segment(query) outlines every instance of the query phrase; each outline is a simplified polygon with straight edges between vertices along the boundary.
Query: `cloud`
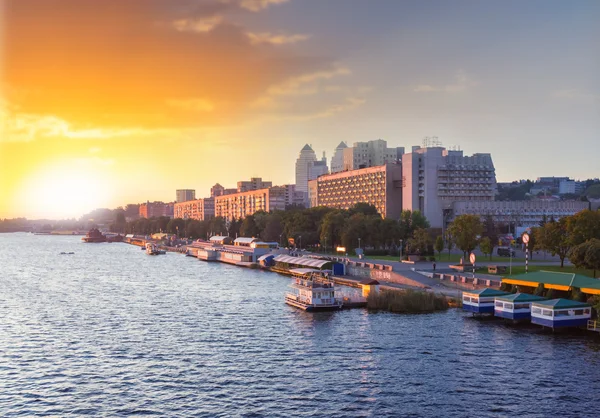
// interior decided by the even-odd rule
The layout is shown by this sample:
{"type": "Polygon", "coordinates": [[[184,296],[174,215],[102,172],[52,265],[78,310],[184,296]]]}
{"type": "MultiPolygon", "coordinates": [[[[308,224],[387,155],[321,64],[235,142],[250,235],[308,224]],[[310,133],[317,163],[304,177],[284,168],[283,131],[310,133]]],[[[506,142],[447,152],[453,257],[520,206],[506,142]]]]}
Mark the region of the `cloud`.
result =
{"type": "Polygon", "coordinates": [[[310,35],[302,34],[284,35],[286,34],[272,34],[268,32],[258,33],[248,32],[247,35],[249,39],[251,44],[255,45],[264,44],[278,45],[291,44],[295,43],[309,39],[310,35]]]}
{"type": "Polygon", "coordinates": [[[267,91],[268,95],[297,95],[312,94],[316,93],[316,88],[312,89],[301,88],[304,86],[322,80],[327,80],[332,78],[351,74],[351,71],[345,67],[337,67],[330,70],[324,70],[308,73],[290,78],[282,83],[269,87],[267,91]]]}
{"type": "Polygon", "coordinates": [[[205,98],[190,98],[186,99],[167,99],[167,105],[176,108],[189,111],[206,112],[211,112],[216,109],[214,103],[209,100],[205,98]]]}
{"type": "Polygon", "coordinates": [[[253,12],[257,12],[267,8],[271,5],[276,5],[286,3],[290,0],[241,0],[239,4],[243,8],[249,10],[253,12]]]}
{"type": "Polygon", "coordinates": [[[595,102],[600,99],[600,95],[595,95],[591,93],[582,91],[578,89],[563,89],[559,90],[556,90],[551,93],[551,97],[556,99],[560,99],[577,102],[586,103],[590,104],[595,102]]]}
{"type": "Polygon", "coordinates": [[[223,20],[223,16],[215,15],[210,17],[198,19],[180,19],[173,22],[173,27],[178,31],[185,32],[208,33],[218,26],[223,20]]]}
{"type": "Polygon", "coordinates": [[[413,92],[430,93],[434,92],[451,93],[457,93],[465,91],[471,88],[479,85],[479,82],[475,81],[466,75],[465,71],[459,70],[456,75],[453,83],[441,86],[437,86],[429,84],[420,84],[414,87],[413,92]]]}
{"type": "Polygon", "coordinates": [[[343,103],[334,104],[329,106],[323,110],[315,113],[304,114],[284,116],[276,119],[283,120],[287,120],[304,121],[316,119],[328,118],[336,115],[340,113],[356,109],[366,103],[365,99],[353,97],[347,97],[343,103]]]}

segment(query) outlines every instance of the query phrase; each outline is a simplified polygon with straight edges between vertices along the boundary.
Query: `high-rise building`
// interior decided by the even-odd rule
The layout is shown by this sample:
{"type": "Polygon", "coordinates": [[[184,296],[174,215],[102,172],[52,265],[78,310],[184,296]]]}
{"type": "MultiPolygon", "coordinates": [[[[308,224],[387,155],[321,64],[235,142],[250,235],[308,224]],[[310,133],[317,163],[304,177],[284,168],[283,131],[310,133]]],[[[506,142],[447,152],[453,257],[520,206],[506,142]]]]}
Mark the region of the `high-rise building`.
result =
{"type": "Polygon", "coordinates": [[[378,139],[366,142],[355,142],[352,147],[349,147],[339,150],[340,146],[336,149],[336,154],[342,155],[342,161],[341,170],[339,165],[336,165],[336,171],[332,168],[332,172],[346,170],[351,170],[399,162],[404,152],[404,147],[388,148],[386,140],[378,139]]]}
{"type": "Polygon", "coordinates": [[[176,202],[179,203],[187,201],[194,200],[195,198],[195,190],[191,189],[178,189],[180,190],[176,190],[176,202]]]}
{"type": "Polygon", "coordinates": [[[419,210],[426,216],[430,223],[431,227],[440,228],[447,224],[452,208],[453,201],[493,201],[496,193],[496,184],[495,169],[490,154],[475,154],[471,156],[464,156],[462,151],[448,150],[441,146],[431,146],[420,147],[416,146],[411,153],[404,154],[402,158],[403,185],[402,198],[403,210],[419,210]]]}
{"type": "Polygon", "coordinates": [[[331,163],[330,170],[332,174],[338,172],[343,171],[344,163],[344,149],[348,148],[347,144],[342,141],[336,148],[333,155],[331,159],[331,163]]]}
{"type": "Polygon", "coordinates": [[[315,152],[310,145],[306,144],[302,149],[296,162],[296,191],[308,193],[308,181],[328,172],[327,163],[325,155],[323,157],[320,161],[317,160],[315,152]]]}
{"type": "Polygon", "coordinates": [[[242,219],[260,210],[268,212],[275,210],[285,210],[286,204],[286,187],[272,187],[268,188],[237,193],[223,195],[215,197],[215,216],[224,218],[229,221],[236,219],[242,219]]]}
{"type": "Polygon", "coordinates": [[[193,219],[202,221],[213,218],[215,214],[214,198],[210,197],[178,203],[175,203],[174,208],[174,218],[193,219]]]}
{"type": "Polygon", "coordinates": [[[311,207],[322,206],[343,209],[349,209],[357,203],[363,202],[373,205],[383,217],[398,219],[402,209],[402,170],[400,164],[386,164],[380,166],[358,169],[323,175],[309,182],[309,199],[311,207]]]}
{"type": "Polygon", "coordinates": [[[227,189],[218,183],[216,183],[210,190],[211,197],[215,197],[223,195],[228,194],[236,193],[238,189],[232,188],[227,189]]]}
{"type": "Polygon", "coordinates": [[[237,193],[272,187],[272,182],[268,181],[263,181],[262,178],[251,178],[251,181],[239,181],[237,184],[237,193]]]}

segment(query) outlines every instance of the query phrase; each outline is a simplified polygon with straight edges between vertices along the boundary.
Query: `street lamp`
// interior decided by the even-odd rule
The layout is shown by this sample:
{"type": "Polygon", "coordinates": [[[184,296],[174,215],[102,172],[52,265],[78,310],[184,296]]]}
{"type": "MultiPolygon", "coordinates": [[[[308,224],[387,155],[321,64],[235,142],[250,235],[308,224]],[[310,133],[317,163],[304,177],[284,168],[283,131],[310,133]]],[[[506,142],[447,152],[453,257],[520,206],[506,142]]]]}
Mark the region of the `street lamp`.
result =
{"type": "Polygon", "coordinates": [[[400,248],[399,246],[400,252],[400,260],[402,260],[402,252],[403,246],[402,248],[403,240],[401,239],[399,240],[400,244],[400,248]]]}
{"type": "Polygon", "coordinates": [[[280,234],[280,238],[279,242],[282,247],[282,237],[283,233],[280,234]]]}
{"type": "Polygon", "coordinates": [[[361,239],[359,236],[358,241],[358,246],[359,250],[361,247],[360,243],[361,239]]]}
{"type": "Polygon", "coordinates": [[[300,242],[299,247],[300,251],[302,249],[301,240],[302,236],[300,234],[299,239],[299,244],[300,242]]]}

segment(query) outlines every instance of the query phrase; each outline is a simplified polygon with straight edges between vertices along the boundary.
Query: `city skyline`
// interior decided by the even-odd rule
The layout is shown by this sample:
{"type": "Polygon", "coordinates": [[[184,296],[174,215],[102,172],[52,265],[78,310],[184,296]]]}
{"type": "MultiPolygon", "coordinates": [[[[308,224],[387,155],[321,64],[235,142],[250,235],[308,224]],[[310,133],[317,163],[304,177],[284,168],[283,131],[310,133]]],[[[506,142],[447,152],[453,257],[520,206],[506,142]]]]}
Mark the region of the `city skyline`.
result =
{"type": "Polygon", "coordinates": [[[241,0],[221,1],[161,0],[91,3],[72,1],[7,0],[2,3],[2,53],[0,109],[0,217],[77,217],[96,207],[114,207],[151,200],[174,201],[175,189],[192,188],[201,199],[216,182],[229,186],[244,178],[261,177],[279,185],[294,183],[294,163],[303,144],[310,143],[318,156],[326,150],[328,162],[339,142],[351,143],[382,138],[392,147],[420,145],[424,136],[437,136],[445,146],[459,145],[467,154],[492,153],[498,182],[545,176],[567,176],[578,179],[599,177],[596,165],[600,135],[600,27],[600,3],[589,1],[563,2],[546,1],[487,3],[470,2],[241,0]]]}

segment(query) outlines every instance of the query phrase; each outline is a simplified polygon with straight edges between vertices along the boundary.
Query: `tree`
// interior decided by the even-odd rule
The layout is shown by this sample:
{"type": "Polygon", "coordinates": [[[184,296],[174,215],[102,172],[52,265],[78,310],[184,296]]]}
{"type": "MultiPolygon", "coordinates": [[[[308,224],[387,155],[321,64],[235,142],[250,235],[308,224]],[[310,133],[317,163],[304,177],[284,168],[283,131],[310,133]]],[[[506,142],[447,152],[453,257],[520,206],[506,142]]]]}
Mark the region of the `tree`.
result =
{"type": "Polygon", "coordinates": [[[358,248],[359,244],[359,238],[361,241],[361,246],[364,247],[367,245],[367,217],[361,213],[355,213],[346,221],[344,229],[341,235],[341,244],[348,249],[358,248]]]}
{"type": "Polygon", "coordinates": [[[412,237],[415,230],[419,228],[426,229],[430,227],[429,223],[425,216],[419,211],[403,210],[400,217],[399,221],[399,227],[400,239],[407,240],[412,237]]]}
{"type": "Polygon", "coordinates": [[[409,246],[413,254],[423,255],[427,255],[429,252],[429,247],[431,244],[431,239],[427,231],[423,228],[417,228],[414,232],[412,237],[409,241],[409,246]]]}
{"type": "Polygon", "coordinates": [[[442,236],[440,235],[436,237],[434,248],[436,249],[434,250],[438,252],[438,257],[442,256],[441,255],[441,253],[444,249],[444,241],[442,236]]]}
{"type": "Polygon", "coordinates": [[[448,228],[449,233],[451,234],[458,248],[463,251],[463,258],[466,259],[468,253],[472,252],[477,246],[479,238],[483,230],[483,226],[478,215],[472,215],[466,214],[457,216],[448,228]]]}
{"type": "Polygon", "coordinates": [[[481,239],[479,245],[481,252],[485,255],[489,255],[491,261],[491,255],[493,251],[493,247],[490,238],[486,236],[481,239]]]}
{"type": "Polygon", "coordinates": [[[592,238],[600,239],[600,211],[583,210],[572,216],[567,217],[566,228],[572,245],[578,245],[592,238]]]}
{"type": "Polygon", "coordinates": [[[341,239],[344,229],[346,220],[343,211],[338,210],[327,213],[324,217],[321,226],[320,241],[322,246],[324,242],[325,242],[333,248],[337,245],[341,243],[341,239]]]}
{"type": "Polygon", "coordinates": [[[281,246],[281,236],[283,232],[283,226],[280,214],[271,214],[268,218],[266,224],[262,237],[265,241],[272,242],[278,242],[281,246]]]}
{"type": "Polygon", "coordinates": [[[243,219],[240,229],[240,235],[244,237],[257,237],[260,231],[259,231],[257,226],[253,215],[248,215],[243,219]]]}
{"type": "Polygon", "coordinates": [[[209,225],[209,235],[222,235],[227,233],[227,229],[225,219],[222,217],[215,217],[210,220],[209,225]]]}
{"type": "Polygon", "coordinates": [[[240,235],[240,229],[242,224],[241,220],[236,220],[234,217],[230,222],[227,230],[228,234],[229,237],[236,238],[240,235]]]}
{"type": "Polygon", "coordinates": [[[545,288],[544,284],[543,283],[539,283],[534,292],[534,295],[539,296],[544,296],[545,288]]]}
{"type": "Polygon", "coordinates": [[[600,240],[595,238],[587,241],[572,248],[571,249],[568,254],[569,260],[578,268],[585,268],[593,270],[593,276],[596,277],[596,272],[600,267],[600,240]]]}
{"type": "Polygon", "coordinates": [[[563,217],[559,221],[553,222],[549,222],[542,228],[542,232],[538,236],[543,241],[540,245],[543,249],[551,253],[553,256],[558,255],[561,261],[561,268],[564,267],[564,260],[572,246],[567,230],[567,219],[563,217]]]}
{"type": "Polygon", "coordinates": [[[169,221],[167,225],[166,230],[162,230],[162,232],[167,232],[171,234],[178,234],[178,236],[182,236],[182,238],[185,234],[185,220],[181,218],[174,218],[169,221]]]}
{"type": "Polygon", "coordinates": [[[446,232],[446,247],[448,251],[448,257],[450,257],[450,255],[451,251],[454,246],[454,243],[452,235],[448,232],[446,232]]]}
{"type": "Polygon", "coordinates": [[[372,205],[365,202],[359,202],[355,204],[348,210],[350,215],[352,215],[358,213],[368,216],[375,215],[380,216],[375,206],[372,205]]]}
{"type": "Polygon", "coordinates": [[[125,211],[122,209],[119,209],[115,210],[115,216],[114,229],[113,227],[114,232],[122,233],[125,232],[127,224],[125,216],[125,211]]]}

